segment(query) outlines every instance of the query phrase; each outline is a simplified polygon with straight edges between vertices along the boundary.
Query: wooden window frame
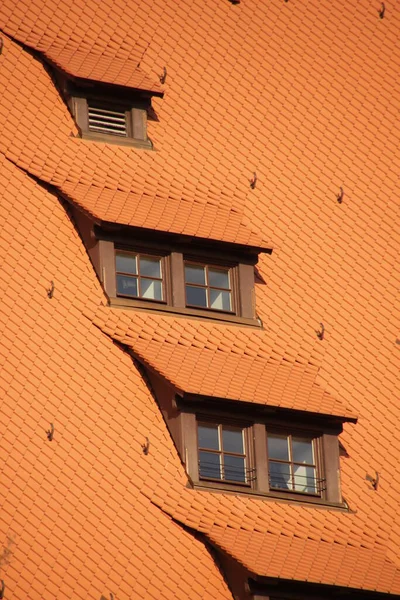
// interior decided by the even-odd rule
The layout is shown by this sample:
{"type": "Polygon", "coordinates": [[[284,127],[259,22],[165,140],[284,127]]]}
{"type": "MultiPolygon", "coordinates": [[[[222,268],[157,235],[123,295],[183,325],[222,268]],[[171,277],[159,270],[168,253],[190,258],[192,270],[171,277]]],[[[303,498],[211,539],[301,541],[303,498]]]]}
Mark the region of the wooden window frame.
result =
{"type": "Polygon", "coordinates": [[[322,497],[325,490],[325,479],[323,476],[323,463],[322,459],[323,453],[323,449],[320,435],[317,436],[316,433],[304,430],[298,430],[295,428],[288,430],[288,428],[277,430],[266,428],[267,442],[267,454],[268,470],[269,490],[271,494],[277,493],[280,494],[290,494],[310,496],[318,498],[322,497]],[[316,482],[321,485],[316,484],[317,492],[305,492],[291,488],[286,490],[282,488],[272,487],[270,484],[271,475],[270,468],[270,462],[276,462],[284,464],[288,464],[291,468],[292,474],[292,485],[294,485],[294,480],[293,467],[301,464],[294,461],[292,455],[292,438],[295,437],[306,439],[312,442],[314,458],[314,464],[304,466],[311,466],[315,469],[316,477],[316,482]],[[290,460],[286,461],[274,459],[270,459],[268,455],[268,434],[274,435],[285,436],[289,439],[289,445],[290,449],[289,456],[290,460]]]}
{"type": "Polygon", "coordinates": [[[72,113],[75,118],[83,139],[121,145],[127,145],[145,149],[152,149],[153,145],[147,134],[147,109],[150,103],[139,99],[137,101],[128,99],[116,100],[113,97],[88,93],[89,94],[72,96],[69,103],[72,113]],[[125,112],[127,136],[115,135],[104,132],[99,132],[91,130],[89,126],[89,107],[90,103],[102,105],[105,108],[121,112],[125,112]]]}
{"type": "Polygon", "coordinates": [[[136,243],[128,243],[124,241],[101,239],[98,242],[98,272],[111,305],[132,308],[152,310],[158,310],[169,313],[175,313],[183,316],[202,317],[209,319],[259,327],[255,314],[254,297],[254,264],[237,262],[226,262],[207,252],[189,256],[183,249],[173,249],[172,245],[145,243],[141,240],[136,243]],[[118,250],[126,252],[138,253],[163,257],[163,265],[165,277],[165,294],[164,301],[158,301],[117,295],[116,288],[116,277],[115,254],[118,250]],[[235,312],[228,312],[216,309],[190,307],[186,307],[184,264],[186,259],[197,264],[208,264],[219,268],[224,267],[230,269],[232,292],[232,301],[235,312]]]}
{"type": "MultiPolygon", "coordinates": [[[[230,480],[223,477],[219,478],[205,477],[200,475],[200,459],[197,460],[197,478],[202,485],[209,485],[222,484],[230,489],[238,487],[245,489],[251,489],[254,479],[254,453],[252,449],[251,439],[252,439],[251,425],[242,420],[228,419],[214,419],[207,415],[197,415],[196,420],[196,431],[197,457],[201,450],[207,451],[207,448],[200,448],[198,437],[198,426],[204,423],[208,423],[219,426],[217,428],[228,427],[243,429],[243,442],[245,451],[243,455],[245,459],[245,464],[246,482],[230,480]]],[[[239,455],[237,454],[224,451],[223,447],[214,452],[222,456],[227,455],[239,455]]]]}
{"type": "Polygon", "coordinates": [[[123,274],[122,272],[118,272],[115,265],[115,279],[116,297],[121,298],[126,298],[130,300],[139,300],[145,302],[149,302],[161,304],[166,304],[170,296],[168,281],[168,271],[169,264],[168,257],[161,254],[151,253],[147,251],[134,251],[123,248],[115,248],[115,263],[116,261],[117,253],[138,257],[137,265],[138,275],[132,275],[126,272],[126,275],[137,279],[138,285],[138,290],[140,291],[142,279],[156,281],[161,281],[162,295],[162,300],[158,299],[146,298],[140,295],[136,296],[125,295],[117,292],[117,278],[118,274],[123,274]],[[153,278],[146,276],[142,276],[140,272],[140,258],[144,257],[155,258],[160,259],[161,278],[153,278]]]}
{"type": "Polygon", "coordinates": [[[184,256],[184,280],[185,302],[185,307],[194,310],[201,310],[217,312],[217,313],[237,315],[239,302],[238,293],[238,265],[215,261],[211,262],[205,262],[204,260],[193,258],[188,258],[184,256]],[[207,303],[210,304],[210,290],[217,290],[230,292],[231,310],[217,309],[210,306],[205,307],[189,304],[187,301],[187,285],[191,285],[206,290],[207,303]],[[186,283],[185,270],[186,265],[191,265],[203,267],[205,269],[206,277],[206,281],[205,285],[186,283]],[[214,269],[219,270],[227,270],[230,282],[230,288],[219,288],[209,285],[209,269],[214,269]]]}
{"type": "Polygon", "coordinates": [[[340,484],[339,443],[338,438],[340,431],[333,432],[331,426],[320,424],[314,427],[306,424],[289,426],[287,419],[265,418],[255,415],[253,419],[245,418],[228,416],[227,412],[215,410],[206,412],[200,408],[192,408],[185,404],[180,416],[181,427],[180,438],[182,445],[182,455],[188,475],[195,488],[255,495],[277,500],[319,505],[345,509],[347,505],[342,501],[340,484]],[[199,475],[197,429],[198,422],[224,423],[246,428],[247,434],[247,450],[249,458],[249,467],[255,476],[250,485],[214,480],[203,479],[199,475]],[[267,431],[274,434],[289,435],[313,439],[315,444],[317,477],[325,482],[319,494],[271,488],[269,482],[269,473],[267,439],[267,431]]]}

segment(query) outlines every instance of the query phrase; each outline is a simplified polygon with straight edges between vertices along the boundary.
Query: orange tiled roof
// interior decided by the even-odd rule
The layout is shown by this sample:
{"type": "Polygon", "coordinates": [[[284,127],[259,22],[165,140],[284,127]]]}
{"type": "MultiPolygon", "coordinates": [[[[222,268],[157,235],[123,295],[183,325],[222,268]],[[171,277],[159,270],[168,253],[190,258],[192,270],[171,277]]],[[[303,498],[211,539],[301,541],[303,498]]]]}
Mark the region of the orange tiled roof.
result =
{"type": "Polygon", "coordinates": [[[366,549],[340,546],[332,546],[323,542],[308,540],[289,539],[282,536],[243,531],[213,527],[210,534],[210,540],[225,550],[230,552],[252,572],[264,576],[317,583],[323,581],[327,584],[343,587],[367,590],[379,590],[387,593],[400,594],[400,569],[386,559],[383,551],[377,552],[366,549]]]}
{"type": "Polygon", "coordinates": [[[8,56],[6,68],[9,78],[2,92],[6,99],[14,97],[20,88],[18,81],[18,72],[22,68],[26,87],[13,106],[14,119],[10,119],[8,105],[3,105],[0,114],[4,136],[0,144],[8,157],[32,174],[57,187],[81,208],[100,219],[116,221],[122,224],[151,227],[163,231],[168,231],[247,245],[271,247],[265,236],[252,230],[239,205],[233,202],[234,196],[225,191],[207,191],[201,183],[187,182],[173,172],[166,170],[158,152],[145,152],[113,146],[104,149],[103,144],[91,144],[76,138],[77,130],[51,79],[40,63],[5,38],[4,56],[8,56]],[[26,127],[21,125],[22,114],[30,116],[30,138],[26,139],[26,127]],[[131,160],[129,169],[122,168],[129,156],[131,160]],[[44,140],[38,152],[38,139],[44,140]],[[142,186],[147,179],[148,183],[145,193],[142,186]],[[18,63],[19,70],[15,71],[14,66],[18,63]]]}
{"type": "MultiPolygon", "coordinates": [[[[172,384],[179,392],[241,401],[263,405],[340,417],[347,420],[356,420],[356,415],[339,401],[319,387],[315,382],[317,369],[306,365],[284,363],[197,348],[192,346],[188,347],[151,341],[137,340],[131,344],[132,349],[137,357],[172,384]]],[[[128,339],[117,331],[113,338],[125,343],[128,339]]]]}
{"type": "Polygon", "coordinates": [[[11,538],[12,562],[1,566],[0,578],[16,600],[41,600],[98,597],[111,591],[148,598],[232,597],[206,546],[184,528],[193,528],[238,561],[268,576],[287,577],[399,594],[400,536],[398,463],[399,313],[398,183],[400,140],[397,122],[400,15],[388,3],[382,20],[376,7],[365,0],[310,1],[306,3],[213,2],[135,2],[80,0],[3,0],[0,9],[4,46],[0,59],[0,152],[2,275],[0,279],[2,343],[0,380],[2,421],[7,424],[2,439],[2,483],[5,488],[0,516],[0,552],[11,538]],[[186,477],[165,424],[140,372],[125,352],[98,329],[110,323],[109,336],[148,348],[154,343],[188,348],[187,356],[217,354],[230,363],[237,356],[318,367],[317,386],[359,415],[358,424],[345,424],[341,441],[347,453],[341,459],[342,491],[351,511],[333,511],[225,494],[203,493],[186,489],[186,477]],[[181,209],[189,202],[195,218],[182,222],[184,231],[233,232],[228,223],[242,223],[253,234],[271,240],[275,252],[259,260],[256,288],[257,311],[264,323],[263,331],[109,309],[85,251],[61,201],[47,189],[48,184],[60,189],[87,190],[89,196],[71,199],[89,212],[102,209],[100,196],[92,197],[93,189],[104,194],[104,209],[133,223],[139,200],[154,200],[167,224],[173,219],[163,209],[170,203],[181,209]],[[79,140],[74,122],[40,58],[73,49],[99,56],[137,65],[155,82],[167,66],[166,96],[153,102],[158,119],[147,124],[155,153],[79,140]],[[375,491],[364,477],[380,472],[379,488],[375,491]],[[54,419],[56,435],[51,444],[44,434],[54,419]],[[203,224],[199,215],[215,215],[223,222],[203,224]],[[326,337],[320,342],[315,333],[323,321],[326,337]],[[56,285],[53,299],[46,296],[52,279],[56,285]],[[255,170],[258,178],[255,190],[248,183],[255,170]],[[150,441],[149,455],[142,454],[146,436],[150,441]],[[33,49],[32,55],[7,35],[33,49]],[[344,191],[343,203],[336,202],[341,185],[344,191]]]}
{"type": "Polygon", "coordinates": [[[98,330],[82,312],[102,303],[103,295],[74,228],[59,200],[2,157],[0,161],[1,246],[4,251],[0,287],[2,310],[0,315],[1,345],[1,412],[8,425],[2,436],[2,473],[1,548],[11,552],[12,559],[1,561],[1,577],[5,582],[7,592],[17,598],[70,598],[72,592],[78,598],[108,596],[108,592],[158,599],[170,597],[171,589],[186,597],[231,599],[231,594],[204,544],[182,529],[143,496],[140,487],[172,487],[174,480],[184,487],[186,478],[174,447],[145,383],[127,355],[98,330]],[[55,426],[53,442],[45,438],[51,422],[55,426]],[[159,543],[149,541],[150,531],[158,531],[159,543]],[[141,451],[147,437],[151,443],[147,456],[141,451]],[[79,331],[84,345],[76,344],[75,331],[79,331]],[[53,297],[47,297],[52,280],[54,284],[53,297]]]}

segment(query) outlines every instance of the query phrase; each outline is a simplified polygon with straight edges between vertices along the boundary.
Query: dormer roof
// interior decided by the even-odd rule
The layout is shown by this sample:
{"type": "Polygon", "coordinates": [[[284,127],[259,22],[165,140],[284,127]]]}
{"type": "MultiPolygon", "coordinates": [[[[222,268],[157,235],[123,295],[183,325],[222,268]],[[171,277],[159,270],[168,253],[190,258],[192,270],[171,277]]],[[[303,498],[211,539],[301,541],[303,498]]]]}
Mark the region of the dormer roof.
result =
{"type": "Polygon", "coordinates": [[[88,51],[84,51],[71,47],[66,47],[58,50],[52,48],[42,53],[46,59],[78,83],[85,84],[106,84],[146,92],[151,95],[163,97],[164,92],[159,82],[155,81],[133,60],[120,58],[88,51]]]}
{"type": "Polygon", "coordinates": [[[78,183],[65,182],[60,188],[62,194],[98,221],[148,229],[152,230],[212,240],[250,247],[260,251],[271,251],[271,243],[263,238],[260,234],[251,230],[240,211],[228,208],[224,205],[219,206],[217,201],[209,202],[200,202],[189,196],[184,197],[172,189],[160,188],[159,190],[145,189],[135,192],[127,192],[78,183]]]}

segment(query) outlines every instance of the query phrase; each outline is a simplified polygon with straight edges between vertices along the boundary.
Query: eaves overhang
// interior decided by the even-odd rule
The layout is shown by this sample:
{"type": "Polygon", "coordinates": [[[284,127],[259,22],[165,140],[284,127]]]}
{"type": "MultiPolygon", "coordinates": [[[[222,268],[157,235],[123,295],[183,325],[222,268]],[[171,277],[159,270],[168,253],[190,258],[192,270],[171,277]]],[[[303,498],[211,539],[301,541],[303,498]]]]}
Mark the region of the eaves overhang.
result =
{"type": "Polygon", "coordinates": [[[225,252],[228,250],[232,258],[232,249],[238,255],[248,254],[257,256],[260,252],[271,254],[273,246],[258,233],[251,230],[244,221],[243,215],[237,211],[206,202],[199,202],[194,199],[183,199],[155,193],[140,192],[124,192],[76,182],[65,182],[56,189],[71,203],[88,215],[97,223],[97,232],[111,236],[120,234],[128,239],[134,234],[140,237],[150,239],[155,237],[167,244],[189,245],[193,248],[203,249],[206,247],[225,252]]]}
{"type": "Polygon", "coordinates": [[[231,402],[236,404],[238,410],[243,411],[247,406],[257,411],[265,410],[283,415],[296,414],[325,419],[338,424],[346,422],[357,423],[357,415],[341,401],[335,398],[316,383],[317,369],[311,365],[293,364],[204,349],[200,350],[192,346],[187,347],[151,341],[138,340],[129,347],[136,359],[175,388],[177,394],[187,401],[199,401],[205,398],[211,403],[231,402]]]}

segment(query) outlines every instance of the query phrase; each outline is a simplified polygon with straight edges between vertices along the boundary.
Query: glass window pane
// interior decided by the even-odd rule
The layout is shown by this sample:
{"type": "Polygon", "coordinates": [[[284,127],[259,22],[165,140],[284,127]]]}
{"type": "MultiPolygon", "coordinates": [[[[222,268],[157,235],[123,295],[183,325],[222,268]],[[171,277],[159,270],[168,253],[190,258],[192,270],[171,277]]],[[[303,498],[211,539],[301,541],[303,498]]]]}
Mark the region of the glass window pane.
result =
{"type": "Polygon", "coordinates": [[[234,481],[246,483],[245,464],[245,460],[244,458],[228,455],[224,455],[224,479],[234,481]]]}
{"type": "Polygon", "coordinates": [[[156,278],[161,278],[161,259],[157,258],[145,257],[140,257],[140,275],[145,276],[156,278]]]}
{"type": "Polygon", "coordinates": [[[117,294],[121,294],[126,295],[137,297],[138,296],[137,283],[137,278],[123,275],[117,275],[116,281],[117,285],[117,294]]]}
{"type": "Polygon", "coordinates": [[[268,456],[270,458],[289,461],[288,439],[286,436],[268,435],[268,456]]]}
{"type": "Polygon", "coordinates": [[[222,431],[223,445],[223,452],[231,452],[239,454],[244,454],[243,435],[243,430],[238,428],[229,428],[224,426],[222,431]]]}
{"type": "Polygon", "coordinates": [[[154,281],[150,279],[146,279],[140,278],[141,292],[141,297],[147,299],[162,300],[162,281],[154,281]]]}
{"type": "Polygon", "coordinates": [[[136,255],[131,254],[117,253],[116,256],[116,271],[119,272],[129,273],[133,274],[137,274],[137,265],[136,263],[137,259],[136,255]]]}
{"type": "Polygon", "coordinates": [[[210,289],[210,307],[214,309],[230,311],[231,309],[231,294],[232,293],[218,290],[210,289]]]}
{"type": "Polygon", "coordinates": [[[187,305],[192,305],[207,308],[207,303],[206,288],[193,287],[186,284],[186,299],[187,305]]]}
{"type": "Polygon", "coordinates": [[[271,488],[292,489],[291,479],[290,474],[290,465],[282,463],[269,462],[270,484],[271,488]]]}
{"type": "Polygon", "coordinates": [[[221,479],[220,459],[220,455],[218,454],[201,451],[199,451],[199,471],[200,477],[219,479],[221,479]]]}
{"type": "Polygon", "coordinates": [[[192,283],[197,284],[204,285],[206,284],[205,275],[205,270],[204,266],[191,265],[185,264],[185,281],[188,283],[192,283]]]}
{"type": "Polygon", "coordinates": [[[317,493],[316,482],[316,475],[315,468],[311,467],[307,467],[302,465],[294,465],[294,487],[295,491],[298,491],[310,493],[317,493]]]}
{"type": "Polygon", "coordinates": [[[213,287],[223,288],[226,289],[230,289],[229,274],[229,270],[220,270],[209,268],[208,274],[209,276],[209,285],[213,287]]]}
{"type": "Polygon", "coordinates": [[[313,455],[313,447],[312,440],[301,439],[297,438],[292,438],[292,454],[293,452],[292,461],[299,463],[303,463],[314,464],[313,455]]]}
{"type": "Polygon", "coordinates": [[[199,448],[207,448],[216,450],[220,449],[219,443],[218,430],[218,426],[211,424],[198,424],[198,444],[199,448]]]}

